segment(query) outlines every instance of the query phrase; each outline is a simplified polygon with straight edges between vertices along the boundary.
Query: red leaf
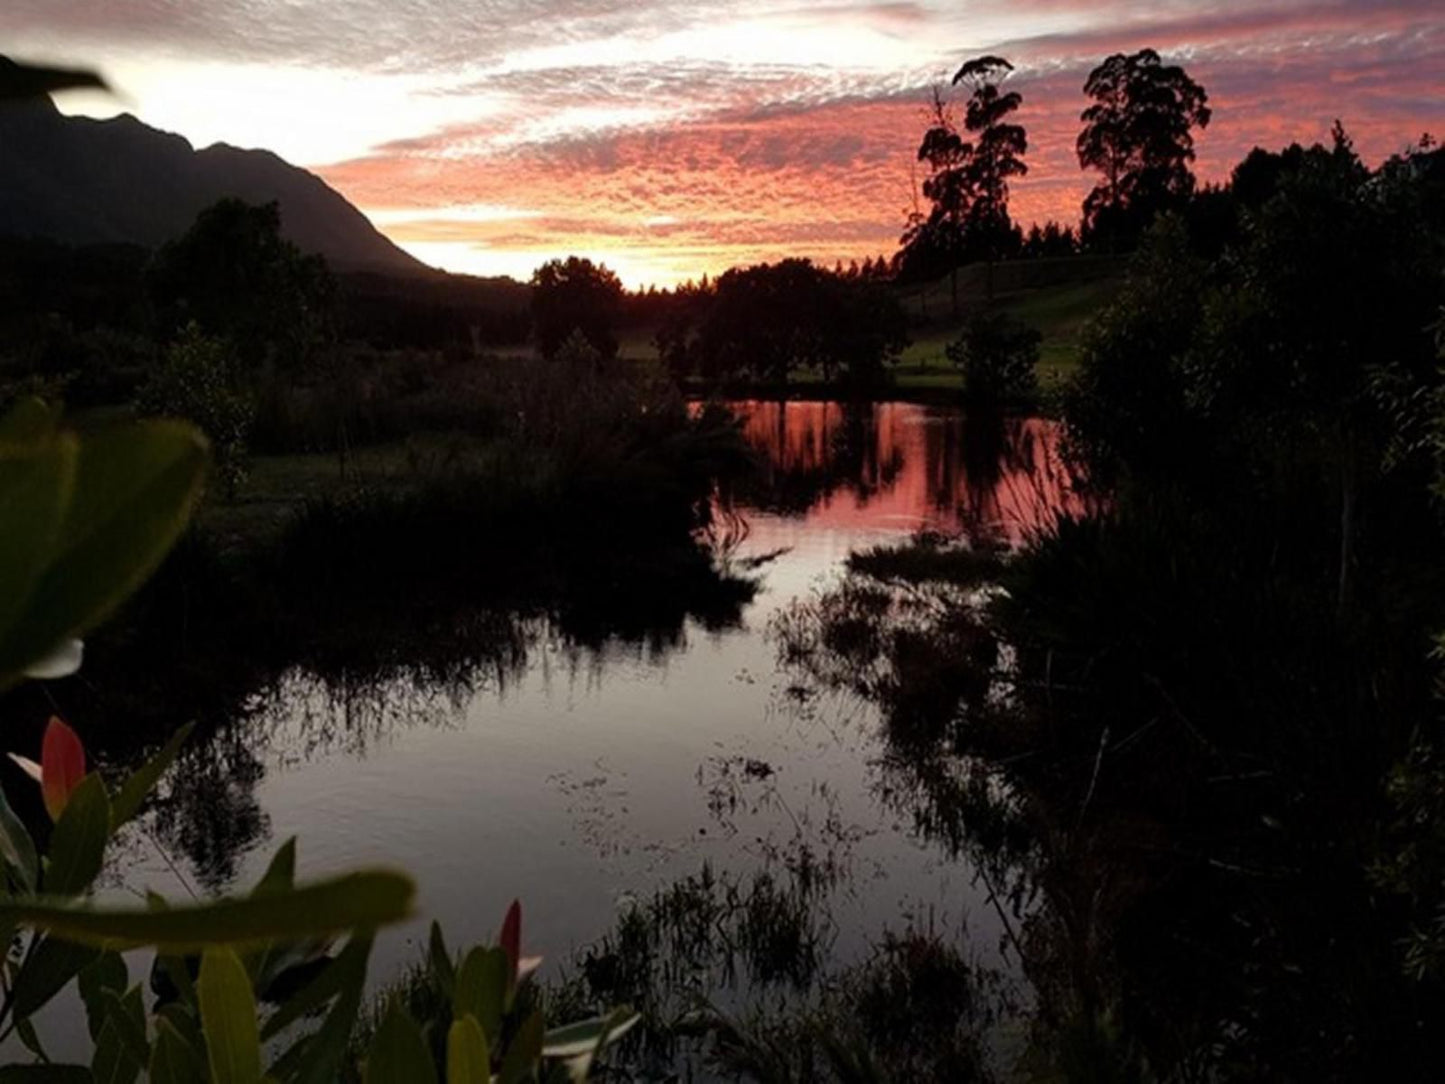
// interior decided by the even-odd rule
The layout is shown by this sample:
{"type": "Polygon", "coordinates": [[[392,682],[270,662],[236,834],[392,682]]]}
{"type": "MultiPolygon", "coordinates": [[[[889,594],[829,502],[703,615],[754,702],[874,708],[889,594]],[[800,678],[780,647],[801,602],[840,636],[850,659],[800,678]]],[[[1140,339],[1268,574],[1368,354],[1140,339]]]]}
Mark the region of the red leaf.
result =
{"type": "Polygon", "coordinates": [[[85,775],[86,763],[84,747],[76,733],[58,717],[51,716],[43,738],[41,764],[43,801],[52,820],[58,820],[68,801],[70,795],[85,775]]]}
{"type": "Polygon", "coordinates": [[[517,979],[520,951],[521,906],[519,900],[514,900],[507,911],[500,933],[499,942],[508,959],[509,986],[515,984],[517,979]]]}

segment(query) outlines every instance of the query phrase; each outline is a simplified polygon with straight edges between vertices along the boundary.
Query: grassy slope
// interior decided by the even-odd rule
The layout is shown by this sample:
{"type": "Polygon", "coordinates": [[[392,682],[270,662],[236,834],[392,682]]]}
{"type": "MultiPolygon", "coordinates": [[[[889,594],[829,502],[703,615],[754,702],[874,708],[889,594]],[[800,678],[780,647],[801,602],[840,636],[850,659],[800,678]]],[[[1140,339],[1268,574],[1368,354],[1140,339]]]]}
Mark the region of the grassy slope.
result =
{"type": "MultiPolygon", "coordinates": [[[[1118,289],[1121,263],[1111,258],[1080,257],[1001,264],[994,269],[995,301],[1042,334],[1039,370],[1040,386],[1046,392],[1060,384],[1077,365],[1078,334],[1085,323],[1118,289]]],[[[958,372],[946,357],[946,347],[958,337],[961,320],[951,317],[951,284],[946,277],[925,286],[904,288],[903,301],[912,321],[912,343],[903,354],[897,373],[900,388],[916,388],[959,387],[958,372]]],[[[959,310],[964,315],[986,298],[986,269],[975,264],[960,271],[958,284],[959,310]]]]}

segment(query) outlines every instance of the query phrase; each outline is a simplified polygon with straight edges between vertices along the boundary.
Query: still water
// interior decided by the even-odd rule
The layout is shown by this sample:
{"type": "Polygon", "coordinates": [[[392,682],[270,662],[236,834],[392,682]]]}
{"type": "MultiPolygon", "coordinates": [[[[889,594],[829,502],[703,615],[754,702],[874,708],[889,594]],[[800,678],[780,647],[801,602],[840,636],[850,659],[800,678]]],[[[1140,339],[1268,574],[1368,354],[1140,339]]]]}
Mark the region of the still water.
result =
{"type": "Polygon", "coordinates": [[[736,403],[766,470],[719,520],[710,540],[723,562],[758,581],[758,591],[734,626],[710,629],[690,620],[678,636],[578,649],[537,620],[511,662],[451,677],[418,672],[355,685],[295,670],[248,705],[250,718],[234,734],[183,823],[153,823],[132,836],[110,874],[117,893],[149,886],[173,896],[250,884],[282,840],[298,835],[303,876],[372,864],[405,867],[419,882],[419,918],[381,941],[371,971],[381,981],[415,957],[431,918],[440,920],[452,945],[490,939],[511,899],[523,901],[526,948],[546,956],[555,976],[575,951],[605,934],[628,904],[702,868],[741,873],[795,862],[802,852],[836,871],[827,898],[827,951],[834,965],[860,958],[884,931],[920,926],[965,937],[972,955],[1006,968],[997,913],[975,871],[920,835],[882,770],[874,715],[860,702],[803,697],[777,665],[770,625],[781,609],[835,581],[849,552],[929,529],[1012,545],[1073,504],[1052,423],[1035,419],[973,424],[955,411],[898,402],[846,409],[835,403],[736,403]]]}

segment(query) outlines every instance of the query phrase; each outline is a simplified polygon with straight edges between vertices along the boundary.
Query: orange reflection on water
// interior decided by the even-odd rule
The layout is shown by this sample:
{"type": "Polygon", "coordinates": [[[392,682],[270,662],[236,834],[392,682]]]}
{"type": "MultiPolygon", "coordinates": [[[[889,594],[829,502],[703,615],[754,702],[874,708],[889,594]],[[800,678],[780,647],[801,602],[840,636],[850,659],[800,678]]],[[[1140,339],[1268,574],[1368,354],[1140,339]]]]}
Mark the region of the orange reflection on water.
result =
{"type": "Polygon", "coordinates": [[[1061,429],[1058,422],[1040,418],[966,417],[960,410],[905,403],[847,405],[833,402],[748,402],[732,404],[744,419],[745,436],[767,463],[762,485],[739,498],[760,509],[803,516],[821,526],[962,532],[975,540],[1019,544],[1027,535],[1050,527],[1061,515],[1080,515],[1089,508],[1060,452],[1061,429]]]}

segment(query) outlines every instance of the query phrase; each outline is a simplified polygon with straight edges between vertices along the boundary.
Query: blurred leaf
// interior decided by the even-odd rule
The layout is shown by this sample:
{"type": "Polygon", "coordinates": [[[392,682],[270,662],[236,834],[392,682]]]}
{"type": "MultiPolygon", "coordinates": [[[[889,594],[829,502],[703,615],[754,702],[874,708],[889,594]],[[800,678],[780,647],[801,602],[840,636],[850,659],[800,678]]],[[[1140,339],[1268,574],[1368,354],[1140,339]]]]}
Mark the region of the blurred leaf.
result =
{"type": "Polygon", "coordinates": [[[200,1064],[204,1076],[204,1053],[206,1045],[199,1018],[199,1006],[194,1011],[179,1003],[173,1002],[158,1007],[155,1012],[158,1024],[164,1022],[187,1044],[200,1064]]]}
{"type": "Polygon", "coordinates": [[[506,955],[508,966],[508,994],[516,985],[520,958],[521,920],[521,906],[519,900],[514,900],[509,907],[504,918],[499,937],[499,945],[506,955]]]}
{"type": "Polygon", "coordinates": [[[134,1061],[137,1073],[149,1063],[150,1049],[146,1031],[146,1020],[140,985],[131,988],[123,997],[109,988],[102,990],[101,996],[106,1006],[107,1020],[114,1025],[118,1037],[129,1059],[134,1061]]]}
{"type": "Polygon", "coordinates": [[[72,793],[86,775],[86,757],[83,744],[76,732],[57,716],[51,716],[44,733],[42,744],[41,768],[42,776],[41,781],[44,804],[53,822],[59,820],[72,793]]]}
{"type": "Polygon", "coordinates": [[[365,975],[373,938],[369,932],[355,935],[325,971],[269,1019],[263,1031],[263,1038],[270,1038],[306,1013],[322,1005],[334,996],[335,1001],[322,1024],[315,1033],[300,1040],[272,1066],[272,1076],[299,1084],[325,1084],[336,1079],[346,1054],[365,988],[365,975]]]}
{"type": "Polygon", "coordinates": [[[480,1025],[474,1017],[467,1015],[454,1021],[448,1033],[447,1048],[447,1084],[489,1084],[491,1077],[489,1052],[486,1037],[480,1025]]]}
{"type": "Polygon", "coordinates": [[[128,777],[119,790],[112,805],[112,832],[135,816],[161,778],[174,762],[181,748],[194,729],[194,725],[189,723],[180,728],[157,754],[128,777]]]}
{"type": "Polygon", "coordinates": [[[83,663],[84,651],[84,642],[77,638],[69,638],[62,641],[47,655],[28,666],[23,673],[24,677],[34,680],[55,680],[70,676],[79,671],[83,663]]]}
{"type": "Polygon", "coordinates": [[[155,959],[155,965],[169,981],[183,1003],[192,1006],[198,1005],[194,981],[185,957],[171,953],[158,953],[155,959]]]}
{"type": "MultiPolygon", "coordinates": [[[[157,975],[170,986],[183,1005],[198,1008],[198,1002],[192,972],[192,963],[199,969],[194,954],[188,960],[185,956],[173,953],[157,952],[152,965],[152,985],[154,989],[157,975]]],[[[146,896],[147,908],[152,911],[168,911],[170,907],[168,901],[157,893],[148,890],[146,896]]],[[[178,1026],[185,1038],[186,1033],[178,1026]]]]}
{"type": "MultiPolygon", "coordinates": [[[[54,551],[72,494],[79,461],[79,443],[72,434],[56,438],[32,440],[22,444],[0,439],[0,645],[23,634],[22,621],[54,551]]],[[[0,690],[14,682],[28,663],[36,662],[54,643],[27,646],[13,657],[0,651],[0,690]],[[19,657],[31,651],[31,658],[19,657]]],[[[14,412],[1,424],[24,432],[30,423],[16,422],[14,412]]]]}
{"type": "Polygon", "coordinates": [[[61,410],[50,406],[38,398],[30,397],[17,401],[0,420],[0,445],[14,444],[25,445],[36,443],[54,434],[61,418],[61,410]]]}
{"type": "Polygon", "coordinates": [[[268,1019],[262,1031],[263,1040],[269,1041],[290,1025],[323,1006],[334,997],[346,991],[360,964],[360,970],[363,975],[374,937],[370,932],[358,932],[352,936],[337,957],[307,985],[277,1009],[268,1019]]]}
{"type": "Polygon", "coordinates": [[[507,981],[507,962],[505,954],[500,948],[485,948],[477,945],[467,953],[456,973],[453,1001],[455,1018],[470,1014],[482,1026],[489,1041],[495,1046],[500,1040],[507,981]]]}
{"type": "MultiPolygon", "coordinates": [[[[138,1060],[130,1037],[131,1021],[127,1019],[128,1011],[116,1002],[116,1006],[107,1011],[92,1056],[92,1072],[95,1079],[102,1084],[132,1084],[148,1061],[148,1050],[138,1060]]],[[[136,1005],[139,1006],[139,992],[136,988],[136,1005]]]]}
{"type": "Polygon", "coordinates": [[[366,1084],[436,1084],[435,1067],[419,1026],[394,999],[368,1050],[365,1077],[366,1084]]]}
{"type": "Polygon", "coordinates": [[[45,1051],[31,1021],[27,1019],[16,1019],[15,1024],[15,1033],[28,1050],[43,1062],[47,1062],[51,1060],[45,1051]]]}
{"type": "Polygon", "coordinates": [[[261,1054],[254,999],[249,978],[236,953],[228,948],[212,948],[205,951],[197,985],[211,1077],[215,1084],[258,1084],[261,1078],[261,1054]]]}
{"type": "MultiPolygon", "coordinates": [[[[110,824],[109,801],[99,775],[92,773],[84,778],[70,795],[52,833],[44,884],[47,895],[65,897],[79,894],[90,886],[102,868],[104,851],[109,838],[110,824]]],[[[0,902],[0,915],[5,905],[0,902]]]]}
{"type": "Polygon", "coordinates": [[[26,1018],[45,1005],[85,968],[101,955],[97,949],[45,936],[25,960],[14,981],[12,993],[15,1018],[26,1018]]]}
{"type": "Polygon", "coordinates": [[[497,1079],[499,1084],[517,1084],[528,1077],[541,1060],[544,1029],[543,1019],[539,1011],[534,1011],[526,1019],[512,1038],[505,1052],[497,1079]]]}
{"type": "MultiPolygon", "coordinates": [[[[193,427],[177,422],[149,421],[89,433],[79,442],[69,499],[45,567],[19,619],[0,628],[0,675],[17,673],[49,653],[65,638],[82,635],[105,617],[153,571],[183,529],[201,489],[207,455],[205,441],[193,427]]],[[[59,433],[52,442],[58,447],[77,440],[72,434],[59,433]]]]}
{"type": "Polygon", "coordinates": [[[11,752],[6,755],[31,779],[38,785],[43,783],[43,772],[38,762],[11,752]]]}
{"type": "Polygon", "coordinates": [[[38,884],[39,876],[39,865],[36,850],[31,836],[8,803],[2,789],[0,789],[0,854],[15,881],[26,894],[34,893],[38,884]]]}
{"type": "Polygon", "coordinates": [[[445,997],[450,1001],[453,996],[455,985],[455,967],[451,956],[446,946],[442,931],[438,922],[434,921],[430,925],[428,952],[429,966],[434,980],[445,997]]]}
{"type": "Polygon", "coordinates": [[[107,85],[99,75],[91,71],[22,64],[0,56],[0,101],[19,100],[38,98],[60,90],[85,88],[107,90],[107,85]]]}
{"type": "MultiPolygon", "coordinates": [[[[246,955],[243,960],[256,988],[264,995],[267,987],[277,974],[290,964],[304,962],[321,947],[313,942],[273,941],[255,953],[246,955]]],[[[282,894],[295,888],[296,840],[292,836],[276,851],[263,875],[250,893],[251,899],[282,894]]]]}
{"type": "Polygon", "coordinates": [[[0,1084],[94,1084],[95,1078],[90,1068],[77,1065],[48,1063],[43,1065],[7,1065],[0,1068],[0,1084]]]}
{"type": "MultiPolygon", "coordinates": [[[[123,957],[113,952],[101,952],[78,974],[78,988],[85,1007],[92,1041],[98,1038],[105,1018],[106,1004],[103,995],[107,989],[120,996],[129,986],[129,972],[123,957]]],[[[95,952],[95,950],[83,947],[80,951],[95,952]]]]}
{"type": "Polygon", "coordinates": [[[634,1026],[641,1017],[629,1009],[619,1008],[607,1016],[586,1020],[550,1030],[545,1033],[543,1043],[543,1056],[558,1058],[571,1058],[581,1055],[596,1055],[609,1044],[619,1038],[634,1026]]]}
{"type": "Polygon", "coordinates": [[[258,945],[274,939],[299,937],[388,924],[409,917],[415,886],[407,876],[389,871],[360,871],[307,886],[277,896],[221,900],[162,911],[126,909],[102,910],[69,906],[58,900],[0,900],[0,920],[26,924],[84,943],[119,949],[150,945],[175,953],[195,952],[214,945],[258,945]]]}
{"type": "Polygon", "coordinates": [[[199,1054],[181,1035],[166,1018],[158,1018],[156,1024],[156,1040],[153,1046],[148,1070],[151,1084],[205,1084],[205,1075],[199,1054]]]}
{"type": "Polygon", "coordinates": [[[296,860],[296,838],[292,837],[285,841],[272,858],[265,872],[252,891],[251,896],[256,898],[288,891],[294,888],[296,860]]]}

